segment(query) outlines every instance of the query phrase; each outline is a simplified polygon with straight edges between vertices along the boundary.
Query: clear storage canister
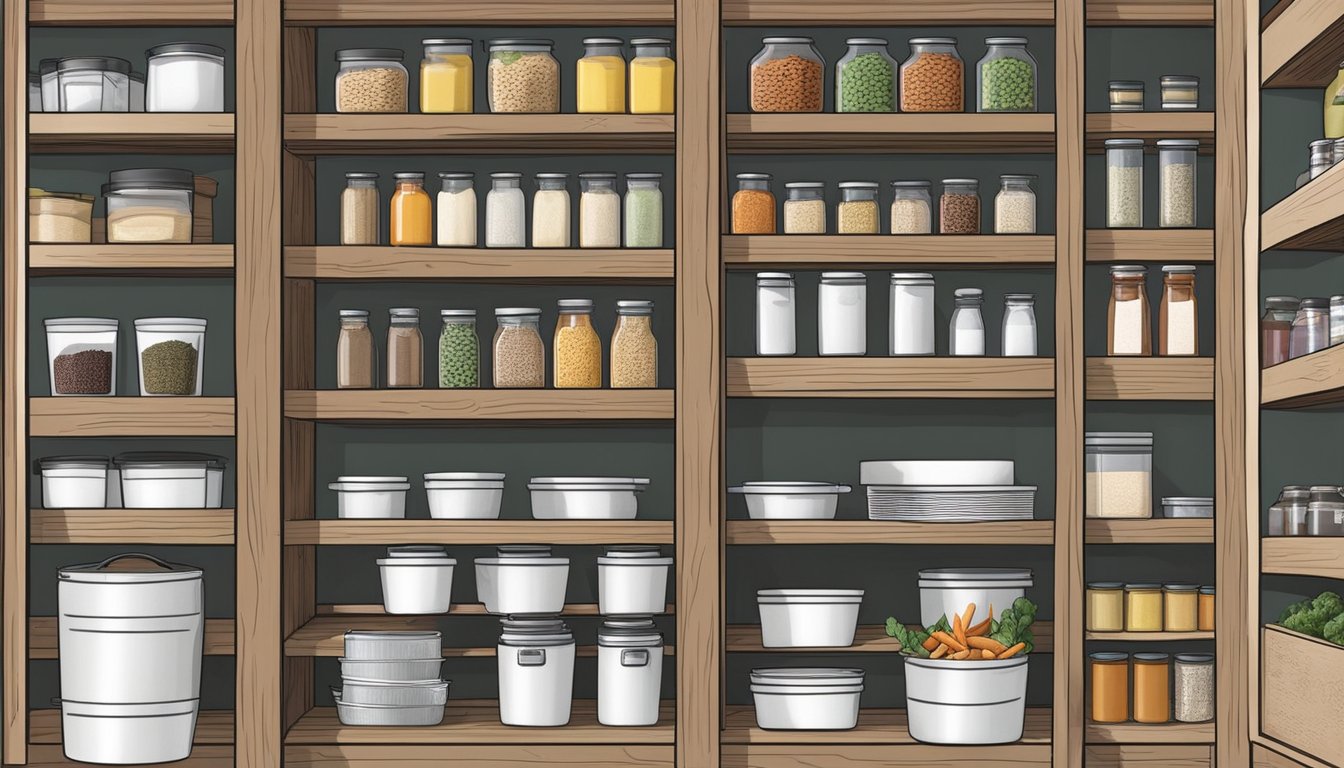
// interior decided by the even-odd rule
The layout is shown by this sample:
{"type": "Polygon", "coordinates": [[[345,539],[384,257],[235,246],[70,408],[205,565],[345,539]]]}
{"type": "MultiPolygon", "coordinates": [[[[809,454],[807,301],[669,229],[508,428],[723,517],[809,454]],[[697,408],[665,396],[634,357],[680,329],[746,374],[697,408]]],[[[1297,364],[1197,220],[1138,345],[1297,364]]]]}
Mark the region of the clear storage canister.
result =
{"type": "Polygon", "coordinates": [[[1307,515],[1310,502],[1310,494],[1308,488],[1303,486],[1285,486],[1274,504],[1269,508],[1266,529],[1266,536],[1288,536],[1305,535],[1307,515]]]}
{"type": "Polygon", "coordinates": [[[579,175],[581,192],[579,204],[579,246],[583,248],[615,248],[621,245],[621,197],[616,188],[616,173],[583,173],[579,175]]]}
{"type": "Polygon", "coordinates": [[[1289,296],[1270,296],[1265,299],[1265,311],[1260,320],[1262,363],[1262,367],[1270,367],[1290,360],[1290,340],[1293,320],[1300,304],[1300,298],[1289,296]]]}
{"type": "Polygon", "coordinates": [[[835,112],[880,113],[895,113],[897,105],[897,64],[888,52],[888,41],[881,38],[851,38],[846,40],[848,51],[837,63],[835,71],[835,112]]]}
{"type": "Polygon", "coordinates": [[[977,112],[1037,112],[1037,96],[1038,88],[1037,63],[1026,48],[1028,41],[1026,37],[990,37],[985,39],[987,52],[977,65],[977,112]]]}
{"type": "Polygon", "coordinates": [[[923,180],[898,180],[891,183],[894,197],[890,209],[890,230],[893,235],[918,234],[930,234],[932,230],[931,197],[931,182],[923,180]]]}
{"type": "Polygon", "coordinates": [[[1109,110],[1113,112],[1139,112],[1144,110],[1144,95],[1145,87],[1143,81],[1131,81],[1115,80],[1108,83],[1109,110]]]}
{"type": "Polygon", "coordinates": [[[1143,139],[1111,139],[1105,141],[1107,170],[1107,226],[1111,228],[1141,228],[1143,224],[1143,139]]]}
{"type": "Polygon", "coordinates": [[[436,38],[422,40],[423,54],[420,69],[420,113],[472,113],[474,109],[473,89],[474,85],[473,42],[469,39],[436,38]]]}
{"type": "Polygon", "coordinates": [[[386,385],[390,388],[418,388],[423,386],[423,338],[419,325],[419,310],[415,308],[391,308],[389,312],[389,325],[386,349],[386,385]]]}
{"type": "Polygon", "coordinates": [[[1215,714],[1215,671],[1214,656],[1210,654],[1195,654],[1176,654],[1174,662],[1174,717],[1175,721],[1196,723],[1213,721],[1215,714]]]}
{"type": "Polygon", "coordinates": [[[592,324],[593,301],[589,299],[562,299],[557,302],[559,312],[553,342],[554,378],[553,383],[556,388],[601,388],[602,351],[601,340],[592,324]]]}
{"type": "Polygon", "coordinates": [[[866,280],[863,272],[823,272],[820,278],[818,298],[818,354],[823,355],[866,355],[866,280]]]}
{"type": "Polygon", "coordinates": [[[940,200],[940,233],[945,234],[978,234],[980,230],[980,199],[978,193],[978,182],[975,178],[943,179],[943,193],[940,200]]]}
{"type": "Polygon", "coordinates": [[[384,48],[356,48],[337,50],[335,56],[339,66],[335,81],[336,111],[340,113],[405,113],[408,109],[408,72],[403,64],[404,52],[398,49],[384,48]]]}
{"type": "Polygon", "coordinates": [[[736,175],[738,187],[731,201],[732,214],[732,234],[776,234],[775,198],[770,189],[771,175],[767,173],[740,173],[736,175]]]}
{"type": "Polygon", "coordinates": [[[1033,294],[1025,293],[1013,293],[1004,295],[1005,306],[1003,318],[1002,339],[1002,356],[1036,356],[1038,352],[1038,331],[1034,311],[1035,298],[1033,294]]]}
{"type": "Polygon", "coordinates": [[[554,41],[542,39],[496,39],[488,42],[489,62],[487,72],[487,83],[490,111],[494,113],[559,113],[560,89],[559,64],[553,54],[554,41]]]}
{"type": "Polygon", "coordinates": [[[161,317],[136,319],[137,358],[141,395],[188,396],[200,396],[204,363],[204,348],[207,320],[198,318],[161,317]]]}
{"type": "Polygon", "coordinates": [[[479,367],[480,350],[476,324],[476,309],[445,309],[440,311],[442,325],[438,342],[438,384],[440,388],[476,388],[480,386],[479,367]]]}
{"type": "Polygon", "coordinates": [[[837,207],[837,234],[878,234],[880,226],[880,219],[877,198],[878,183],[866,181],[846,181],[838,183],[841,199],[837,207]]]}
{"type": "Polygon", "coordinates": [[[663,196],[661,188],[662,174],[654,172],[626,173],[626,192],[623,203],[624,211],[624,246],[630,248],[661,248],[663,244],[663,196]]]}
{"type": "Polygon", "coordinates": [[[1159,155],[1159,226],[1165,228],[1189,228],[1196,226],[1196,164],[1199,141],[1191,139],[1164,139],[1156,142],[1159,155]]]}
{"type": "Polygon", "coordinates": [[[623,52],[623,39],[611,37],[593,37],[583,39],[584,54],[576,63],[576,112],[581,113],[624,113],[626,109],[626,63],[623,52]]]}
{"type": "Polygon", "coordinates": [[[756,327],[756,353],[762,356],[786,356],[796,354],[796,321],[795,282],[792,274],[780,272],[763,272],[756,275],[757,298],[756,327]]]}
{"type": "Polygon", "coordinates": [[[428,246],[434,241],[432,203],[424,187],[425,174],[421,172],[394,172],[395,188],[390,201],[389,230],[389,241],[392,246],[428,246]]]}
{"type": "Polygon", "coordinates": [[[474,174],[469,172],[439,172],[441,187],[436,199],[437,244],[441,246],[464,247],[474,247],[477,243],[477,198],[474,186],[474,174]]]}
{"type": "Polygon", "coordinates": [[[55,396],[111,396],[116,394],[118,323],[117,319],[84,317],[50,318],[44,321],[49,362],[50,393],[55,396]]]}
{"type": "Polygon", "coordinates": [[[824,183],[814,181],[786,182],[786,199],[784,203],[784,234],[824,234],[826,230],[826,205],[824,199],[824,183]]]}
{"type": "Polygon", "coordinates": [[[537,173],[535,177],[536,190],[533,195],[532,218],[532,246],[538,248],[568,248],[571,244],[571,214],[570,197],[567,185],[568,173],[537,173]]]}
{"type": "Polygon", "coordinates": [[[1147,519],[1152,517],[1152,470],[1153,432],[1090,432],[1085,434],[1085,516],[1089,518],[1116,518],[1147,519]]]}
{"type": "Polygon", "coordinates": [[[131,70],[131,64],[124,59],[112,57],[72,57],[60,59],[56,70],[59,98],[59,112],[127,112],[129,108],[129,77],[131,70]]]}
{"type": "Polygon", "coordinates": [[[155,46],[146,51],[148,63],[144,107],[146,112],[223,112],[225,108],[224,83],[225,77],[224,48],[212,44],[196,42],[177,42],[155,46]]]}
{"type": "Polygon", "coordinates": [[[369,311],[357,309],[343,309],[338,311],[340,326],[338,335],[336,360],[337,366],[336,374],[337,388],[346,389],[369,389],[375,387],[377,366],[374,339],[368,324],[369,311]]]}
{"type": "Polygon", "coordinates": [[[1123,355],[1147,356],[1151,354],[1150,311],[1146,288],[1146,276],[1147,268],[1141,265],[1117,265],[1110,268],[1112,286],[1108,312],[1107,354],[1112,356],[1123,355]]]}
{"type": "Polygon", "coordinates": [[[487,193],[486,212],[485,246],[495,248],[524,248],[526,243],[525,201],[521,186],[521,173],[513,172],[491,172],[491,190],[487,193]]]}
{"type": "Polygon", "coordinates": [[[954,308],[949,325],[949,353],[954,356],[983,356],[985,352],[985,327],[981,308],[983,304],[983,293],[981,289],[971,288],[963,288],[954,290],[954,308]]]}
{"type": "Polygon", "coordinates": [[[1310,501],[1308,505],[1306,536],[1344,536],[1344,499],[1336,501],[1310,501]]]}
{"type": "Polygon", "coordinates": [[[28,238],[30,243],[90,243],[92,239],[92,216],[94,200],[92,196],[80,193],[51,192],[29,187],[28,192],[28,238]]]}
{"type": "Polygon", "coordinates": [[[380,219],[380,208],[379,195],[376,184],[380,174],[372,172],[346,172],[346,186],[341,195],[341,245],[373,245],[378,243],[380,219]]]}
{"type": "Polygon", "coordinates": [[[1161,101],[1163,110],[1193,110],[1198,108],[1199,94],[1199,78],[1194,76],[1178,75],[1167,75],[1160,78],[1161,101]]]}
{"type": "Polygon", "coordinates": [[[1164,283],[1159,313],[1159,356],[1192,356],[1198,354],[1198,317],[1195,290],[1195,267],[1191,265],[1168,265],[1163,267],[1164,283]]]}
{"type": "Polygon", "coordinates": [[[1130,583],[1125,586],[1126,620],[1125,629],[1129,632],[1160,632],[1163,628],[1163,612],[1164,598],[1162,585],[1154,583],[1130,583]]]}
{"type": "Polygon", "coordinates": [[[889,353],[893,356],[925,356],[934,354],[935,336],[935,300],[933,275],[929,273],[914,273],[892,272],[890,276],[890,330],[889,353]]]}
{"type": "Polygon", "coordinates": [[[537,308],[496,308],[495,313],[497,326],[493,341],[493,385],[497,388],[540,388],[544,386],[544,347],[539,330],[541,310],[537,308]]]}
{"type": "Polygon", "coordinates": [[[629,98],[630,112],[634,114],[672,114],[675,109],[675,62],[672,57],[672,41],[665,38],[637,38],[630,41],[635,54],[629,61],[629,98]]]}
{"type": "Polygon", "coordinates": [[[1031,185],[1036,176],[1031,174],[1000,175],[1001,187],[995,198],[995,233],[1000,234],[1035,234],[1037,225],[1036,204],[1036,195],[1031,185]]]}
{"type": "Polygon", "coordinates": [[[113,171],[109,176],[109,183],[104,187],[106,198],[106,234],[108,243],[191,243],[192,236],[194,176],[191,171],[178,169],[148,168],[113,171]]]}
{"type": "Polygon", "coordinates": [[[1119,582],[1094,582],[1086,584],[1086,629],[1090,632],[1119,632],[1124,630],[1124,585],[1119,582]]]}
{"type": "Polygon", "coordinates": [[[1330,297],[1330,345],[1334,346],[1344,342],[1344,295],[1335,295],[1330,297]]]}
{"type": "Polygon", "coordinates": [[[813,45],[813,39],[808,37],[767,37],[762,40],[763,48],[750,62],[750,104],[753,112],[774,113],[780,112],[807,113],[821,112],[823,108],[823,80],[824,60],[813,45]]]}
{"type": "Polygon", "coordinates": [[[1303,298],[1292,324],[1289,354],[1290,359],[1300,357],[1329,347],[1329,337],[1330,333],[1328,300],[1323,298],[1303,298]]]}
{"type": "Polygon", "coordinates": [[[1313,140],[1309,145],[1309,169],[1297,178],[1296,185],[1299,188],[1309,181],[1316,178],[1332,167],[1334,163],[1334,142],[1330,139],[1313,140]]]}
{"type": "Polygon", "coordinates": [[[617,302],[617,323],[612,335],[610,358],[610,387],[615,388],[653,388],[657,386],[657,342],[652,330],[652,316],[655,302],[644,300],[622,300],[617,302]]]}
{"type": "Polygon", "coordinates": [[[905,112],[964,112],[964,65],[957,49],[957,39],[949,37],[928,37],[909,39],[910,54],[900,67],[900,111],[905,112]]]}
{"type": "Polygon", "coordinates": [[[60,58],[45,58],[39,60],[38,73],[41,84],[42,112],[61,112],[58,70],[60,58]]]}

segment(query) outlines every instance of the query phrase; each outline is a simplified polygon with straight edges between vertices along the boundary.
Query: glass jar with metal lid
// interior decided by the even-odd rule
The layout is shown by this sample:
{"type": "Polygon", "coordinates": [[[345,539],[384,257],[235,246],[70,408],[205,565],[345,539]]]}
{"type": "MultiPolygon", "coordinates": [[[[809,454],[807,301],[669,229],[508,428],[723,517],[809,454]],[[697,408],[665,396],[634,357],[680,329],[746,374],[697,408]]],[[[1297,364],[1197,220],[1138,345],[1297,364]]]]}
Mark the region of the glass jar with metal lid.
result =
{"type": "Polygon", "coordinates": [[[113,171],[109,176],[109,183],[104,187],[106,200],[106,232],[108,243],[190,243],[192,238],[193,193],[195,185],[193,173],[189,170],[165,168],[145,168],[113,171]]]}
{"type": "Polygon", "coordinates": [[[820,279],[818,298],[818,355],[866,355],[866,278],[863,272],[822,272],[820,279]]]}
{"type": "Polygon", "coordinates": [[[408,73],[403,63],[404,53],[401,49],[383,48],[355,48],[336,51],[335,57],[339,65],[335,80],[336,111],[342,113],[404,113],[408,111],[408,73]]]}
{"type": "Polygon", "coordinates": [[[889,353],[893,356],[924,356],[933,355],[935,351],[935,305],[934,278],[931,273],[911,272],[891,272],[890,277],[890,322],[889,353]]]}
{"type": "Polygon", "coordinates": [[[1129,583],[1125,585],[1126,619],[1126,632],[1160,632],[1163,628],[1163,591],[1161,583],[1129,583]]]}
{"type": "Polygon", "coordinates": [[[498,388],[540,388],[544,386],[544,348],[539,331],[540,308],[495,308],[497,327],[492,341],[493,374],[493,387],[498,388]]]}
{"type": "Polygon", "coordinates": [[[1195,265],[1165,265],[1162,269],[1164,278],[1162,296],[1159,308],[1159,345],[1158,354],[1164,356],[1193,356],[1198,354],[1198,316],[1195,289],[1195,265]]]}
{"type": "Polygon", "coordinates": [[[1143,154],[1144,141],[1140,139],[1110,139],[1105,141],[1107,172],[1107,228],[1141,228],[1143,224],[1143,175],[1144,171],[1143,154]]]}
{"type": "Polygon", "coordinates": [[[756,354],[762,356],[786,356],[796,354],[796,288],[792,273],[776,272],[761,272],[756,275],[756,354]]]}
{"type": "Polygon", "coordinates": [[[1289,359],[1299,357],[1319,351],[1329,346],[1329,308],[1327,299],[1318,297],[1302,298],[1293,321],[1289,347],[1289,359]]]}
{"type": "Polygon", "coordinates": [[[1198,139],[1163,139],[1156,142],[1159,156],[1159,226],[1165,228],[1188,228],[1196,226],[1196,206],[1197,202],[1196,185],[1196,166],[1199,143],[1198,139]]]}
{"type": "Polygon", "coordinates": [[[1269,508],[1266,529],[1266,536],[1287,536],[1306,535],[1306,520],[1311,494],[1306,486],[1285,486],[1274,504],[1269,508]]]}
{"type": "Polygon", "coordinates": [[[978,180],[969,178],[943,179],[943,193],[940,199],[940,233],[945,234],[978,234],[980,230],[980,199],[978,193],[978,180]]]}
{"type": "Polygon", "coordinates": [[[1175,654],[1174,661],[1174,717],[1175,721],[1195,723],[1212,721],[1215,716],[1215,659],[1212,654],[1194,653],[1175,654]]]}
{"type": "Polygon", "coordinates": [[[621,243],[621,196],[616,187],[616,173],[595,172],[579,174],[580,187],[579,212],[579,246],[583,248],[618,248],[621,243]]]}
{"type": "Polygon", "coordinates": [[[888,52],[888,41],[881,38],[848,38],[846,42],[848,49],[845,55],[837,62],[835,70],[835,112],[886,113],[895,112],[897,103],[897,64],[888,52]]]}
{"type": "Polygon", "coordinates": [[[1193,110],[1199,107],[1199,77],[1184,75],[1165,75],[1160,78],[1161,101],[1163,110],[1193,110]]]}
{"type": "Polygon", "coordinates": [[[623,199],[624,225],[624,245],[628,248],[661,248],[663,244],[664,219],[663,212],[662,174],[657,172],[625,173],[626,193],[623,199]]]}
{"type": "Polygon", "coordinates": [[[1198,604],[1198,615],[1199,631],[1206,631],[1211,632],[1215,630],[1216,620],[1215,606],[1216,590],[1212,585],[1200,586],[1198,604]]]}
{"type": "Polygon", "coordinates": [[[878,183],[869,181],[842,181],[837,185],[842,196],[837,208],[837,234],[878,234],[880,225],[877,198],[878,183]]]}
{"type": "Polygon", "coordinates": [[[1133,658],[1133,718],[1136,722],[1150,724],[1161,724],[1169,721],[1171,712],[1170,687],[1170,656],[1166,653],[1134,653],[1133,658]]]}
{"type": "Polygon", "coordinates": [[[1149,356],[1151,352],[1150,310],[1146,290],[1146,267],[1142,265],[1114,265],[1110,270],[1112,287],[1108,311],[1108,339],[1107,354],[1112,356],[1125,355],[1149,356]]]}
{"type": "Polygon", "coordinates": [[[676,66],[672,54],[672,40],[665,38],[636,38],[629,41],[635,52],[629,63],[629,101],[631,114],[672,114],[675,109],[675,78],[676,66]]]}
{"type": "Polygon", "coordinates": [[[113,57],[71,57],[59,59],[56,69],[59,98],[59,112],[128,112],[130,102],[129,87],[130,63],[124,59],[113,57]]]}
{"type": "Polygon", "coordinates": [[[1308,170],[1298,176],[1296,183],[1296,187],[1300,188],[1309,181],[1316,178],[1333,166],[1334,162],[1334,156],[1333,139],[1322,139],[1309,142],[1309,165],[1308,170]]]}
{"type": "Polygon", "coordinates": [[[1270,296],[1265,298],[1265,310],[1260,320],[1262,368],[1267,368],[1289,360],[1291,329],[1293,320],[1300,302],[1299,297],[1289,296],[1270,296]]]}
{"type": "Polygon", "coordinates": [[[1312,501],[1308,503],[1307,522],[1307,535],[1314,536],[1344,536],[1344,498],[1339,501],[1312,501]]]}
{"type": "Polygon", "coordinates": [[[1037,225],[1037,216],[1036,195],[1030,184],[1038,177],[1032,174],[1008,174],[1000,176],[1001,187],[995,198],[995,233],[1000,234],[1035,234],[1037,225]]]}
{"type": "Polygon", "coordinates": [[[593,301],[589,299],[562,299],[557,302],[559,312],[553,342],[553,357],[554,363],[553,380],[555,388],[600,388],[602,381],[602,354],[601,341],[592,323],[593,301]]]}
{"type": "Polygon", "coordinates": [[[770,190],[771,174],[765,173],[738,173],[736,177],[738,187],[731,200],[732,216],[732,233],[737,234],[776,234],[776,214],[775,197],[770,190]]]}
{"type": "Polygon", "coordinates": [[[389,243],[394,246],[420,246],[433,244],[434,238],[434,225],[431,200],[424,188],[424,173],[418,171],[394,172],[395,187],[390,203],[389,226],[389,243]]]}
{"type": "Polygon", "coordinates": [[[474,109],[474,83],[473,40],[464,38],[433,38],[422,40],[423,56],[420,67],[420,112],[425,113],[472,113],[474,109]]]}
{"type": "Polygon", "coordinates": [[[1090,632],[1119,632],[1124,630],[1124,584],[1120,582],[1093,582],[1086,585],[1086,629],[1090,632]]]}
{"type": "Polygon", "coordinates": [[[825,234],[827,214],[824,198],[824,183],[815,181],[786,182],[786,199],[783,205],[784,213],[784,234],[825,234]]]}
{"type": "Polygon", "coordinates": [[[1085,434],[1085,516],[1089,518],[1117,518],[1146,519],[1152,517],[1152,468],[1153,432],[1090,432],[1085,434]]]}
{"type": "Polygon", "coordinates": [[[1198,628],[1198,601],[1199,585],[1191,583],[1168,583],[1163,586],[1163,630],[1169,632],[1195,632],[1198,628]]]}
{"type": "Polygon", "coordinates": [[[386,352],[386,386],[390,388],[420,388],[423,384],[423,338],[419,325],[419,308],[391,308],[389,312],[389,325],[386,352]]]}
{"type": "Polygon", "coordinates": [[[489,248],[522,248],[526,245],[525,201],[521,186],[521,172],[496,172],[491,174],[491,188],[486,197],[485,245],[489,248]]]}
{"type": "Polygon", "coordinates": [[[559,113],[560,91],[559,63],[553,55],[554,41],[543,39],[497,39],[488,41],[489,61],[487,71],[488,102],[491,113],[559,113]]]}
{"type": "Polygon", "coordinates": [[[990,37],[985,39],[987,52],[977,65],[977,112],[1037,112],[1038,79],[1036,62],[1027,49],[1027,37],[990,37]]]}
{"type": "Polygon", "coordinates": [[[1113,112],[1139,112],[1144,110],[1144,83],[1140,81],[1112,80],[1108,83],[1109,109],[1113,112]]]}
{"type": "Polygon", "coordinates": [[[893,199],[890,209],[890,230],[893,235],[916,234],[930,234],[932,230],[931,182],[924,180],[898,180],[892,182],[893,199]]]}
{"type": "Polygon", "coordinates": [[[762,40],[763,48],[750,62],[750,104],[753,112],[777,112],[810,113],[821,112],[823,108],[824,72],[825,62],[813,44],[811,37],[767,37],[762,40]]]}
{"type": "Polygon", "coordinates": [[[438,176],[442,185],[436,199],[436,241],[439,246],[474,247],[477,243],[477,196],[474,187],[474,174],[470,172],[440,172],[438,176]]]}
{"type": "Polygon", "coordinates": [[[536,190],[533,195],[532,210],[532,246],[536,248],[570,248],[571,213],[570,198],[567,186],[568,174],[564,173],[547,172],[534,175],[536,190]]]}
{"type": "Polygon", "coordinates": [[[196,42],[177,42],[155,46],[146,51],[148,63],[144,108],[148,112],[223,112],[225,108],[224,85],[224,48],[212,44],[196,42]]]}
{"type": "Polygon", "coordinates": [[[1129,720],[1129,654],[1121,652],[1100,652],[1090,654],[1091,692],[1091,721],[1098,723],[1122,723],[1129,720]]]}
{"type": "Polygon", "coordinates": [[[985,352],[985,325],[981,309],[984,300],[982,290],[977,288],[962,288],[954,290],[954,308],[949,325],[949,353],[954,356],[983,356],[985,352]]]}
{"type": "Polygon", "coordinates": [[[479,367],[480,350],[476,324],[476,309],[442,309],[440,313],[442,325],[438,342],[438,384],[440,388],[476,388],[480,386],[479,367]]]}
{"type": "Polygon", "coordinates": [[[379,195],[376,184],[380,174],[372,172],[346,172],[346,186],[341,195],[341,245],[377,245],[380,229],[380,210],[379,195]]]}
{"type": "Polygon", "coordinates": [[[910,55],[902,64],[900,70],[901,112],[964,112],[964,93],[965,89],[964,64],[958,52],[956,39],[951,37],[925,37],[909,39],[910,55]]]}
{"type": "Polygon", "coordinates": [[[1005,306],[1002,325],[1002,356],[1034,356],[1038,354],[1037,326],[1034,311],[1035,298],[1033,294],[1025,293],[1012,293],[1003,295],[1005,306]]]}
{"type": "Polygon", "coordinates": [[[369,311],[357,309],[341,309],[339,313],[340,328],[338,337],[336,359],[337,363],[336,388],[368,389],[376,386],[377,359],[373,337],[368,325],[369,311]]]}
{"type": "Polygon", "coordinates": [[[610,387],[615,388],[653,388],[657,386],[657,342],[652,330],[653,301],[643,300],[622,300],[617,302],[617,321],[611,337],[610,366],[610,387]]]}
{"type": "Polygon", "coordinates": [[[624,42],[621,38],[609,37],[592,37],[583,39],[584,54],[576,63],[576,111],[580,113],[624,113],[626,109],[626,63],[623,51],[624,42]]]}

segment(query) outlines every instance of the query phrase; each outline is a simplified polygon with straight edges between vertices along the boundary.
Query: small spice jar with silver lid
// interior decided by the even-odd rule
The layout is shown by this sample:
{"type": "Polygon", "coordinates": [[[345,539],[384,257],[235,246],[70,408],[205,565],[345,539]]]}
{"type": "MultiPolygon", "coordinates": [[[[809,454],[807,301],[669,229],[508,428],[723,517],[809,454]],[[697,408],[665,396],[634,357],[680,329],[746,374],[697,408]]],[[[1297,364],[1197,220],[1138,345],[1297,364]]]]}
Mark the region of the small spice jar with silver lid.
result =
{"type": "Polygon", "coordinates": [[[1028,293],[1013,293],[1004,295],[1005,305],[1002,332],[1002,356],[1036,356],[1038,352],[1037,327],[1034,311],[1035,295],[1028,293]]]}
{"type": "Polygon", "coordinates": [[[818,298],[818,354],[823,355],[864,355],[866,351],[866,278],[863,272],[822,272],[820,280],[818,298]]]}
{"type": "Polygon", "coordinates": [[[784,234],[824,234],[826,230],[826,206],[823,196],[825,183],[813,181],[786,182],[786,199],[783,206],[784,212],[784,234]]]}
{"type": "Polygon", "coordinates": [[[1199,94],[1199,79],[1193,76],[1181,75],[1165,75],[1160,78],[1161,101],[1163,110],[1193,110],[1198,108],[1199,94]]]}
{"type": "Polygon", "coordinates": [[[1174,720],[1181,722],[1207,722],[1213,720],[1215,715],[1214,686],[1215,669],[1214,656],[1210,654],[1176,654],[1174,664],[1174,720]]]}
{"type": "Polygon", "coordinates": [[[796,353],[796,319],[795,282],[792,274],[781,272],[763,272],[756,275],[757,295],[757,319],[756,340],[757,354],[763,356],[788,356],[796,353]]]}
{"type": "Polygon", "coordinates": [[[1144,105],[1144,83],[1140,81],[1132,81],[1116,80],[1109,82],[1109,106],[1111,112],[1134,112],[1143,111],[1144,105]]]}
{"type": "Polygon", "coordinates": [[[949,337],[950,354],[956,356],[983,356],[985,352],[985,327],[981,308],[983,304],[983,290],[976,288],[963,288],[954,290],[954,299],[955,307],[951,317],[949,337]]]}

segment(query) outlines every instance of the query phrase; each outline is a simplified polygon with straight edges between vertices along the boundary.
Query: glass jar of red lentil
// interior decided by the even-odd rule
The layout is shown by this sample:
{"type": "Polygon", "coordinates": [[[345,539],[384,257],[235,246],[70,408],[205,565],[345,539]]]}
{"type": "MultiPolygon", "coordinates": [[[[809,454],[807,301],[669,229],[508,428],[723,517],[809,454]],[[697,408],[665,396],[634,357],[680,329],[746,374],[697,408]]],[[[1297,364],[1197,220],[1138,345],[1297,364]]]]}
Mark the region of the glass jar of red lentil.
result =
{"type": "Polygon", "coordinates": [[[770,190],[771,175],[766,173],[737,173],[738,188],[732,199],[732,233],[737,234],[776,234],[776,203],[774,195],[770,190]]]}
{"type": "Polygon", "coordinates": [[[963,112],[965,84],[964,63],[958,52],[956,39],[951,37],[910,38],[910,55],[901,66],[900,75],[901,111],[918,113],[939,112],[963,112]]]}
{"type": "Polygon", "coordinates": [[[750,104],[753,112],[772,112],[813,113],[823,111],[823,76],[825,62],[814,46],[812,37],[768,37],[763,39],[763,48],[753,59],[750,65],[750,104]]]}

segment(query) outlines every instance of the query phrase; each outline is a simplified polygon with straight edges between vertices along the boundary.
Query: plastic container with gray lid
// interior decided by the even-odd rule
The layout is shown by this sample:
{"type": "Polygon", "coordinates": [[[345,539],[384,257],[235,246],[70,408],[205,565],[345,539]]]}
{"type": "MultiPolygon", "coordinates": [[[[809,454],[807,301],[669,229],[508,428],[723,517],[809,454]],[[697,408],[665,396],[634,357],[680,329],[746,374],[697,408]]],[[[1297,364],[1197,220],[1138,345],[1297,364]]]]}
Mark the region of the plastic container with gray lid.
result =
{"type": "Polygon", "coordinates": [[[1214,514],[1214,497],[1163,497],[1161,501],[1165,518],[1212,518],[1214,514]]]}
{"type": "Polygon", "coordinates": [[[109,505],[116,497],[117,505],[129,509],[142,508],[220,508],[222,504],[223,475],[227,464],[227,458],[211,454],[184,452],[127,452],[113,458],[114,475],[108,481],[117,483],[118,489],[115,493],[109,492],[109,505]]]}
{"type": "Polygon", "coordinates": [[[104,508],[107,503],[109,458],[100,456],[55,456],[38,459],[34,463],[34,473],[42,478],[42,491],[43,507],[47,509],[75,509],[104,508]]]}

